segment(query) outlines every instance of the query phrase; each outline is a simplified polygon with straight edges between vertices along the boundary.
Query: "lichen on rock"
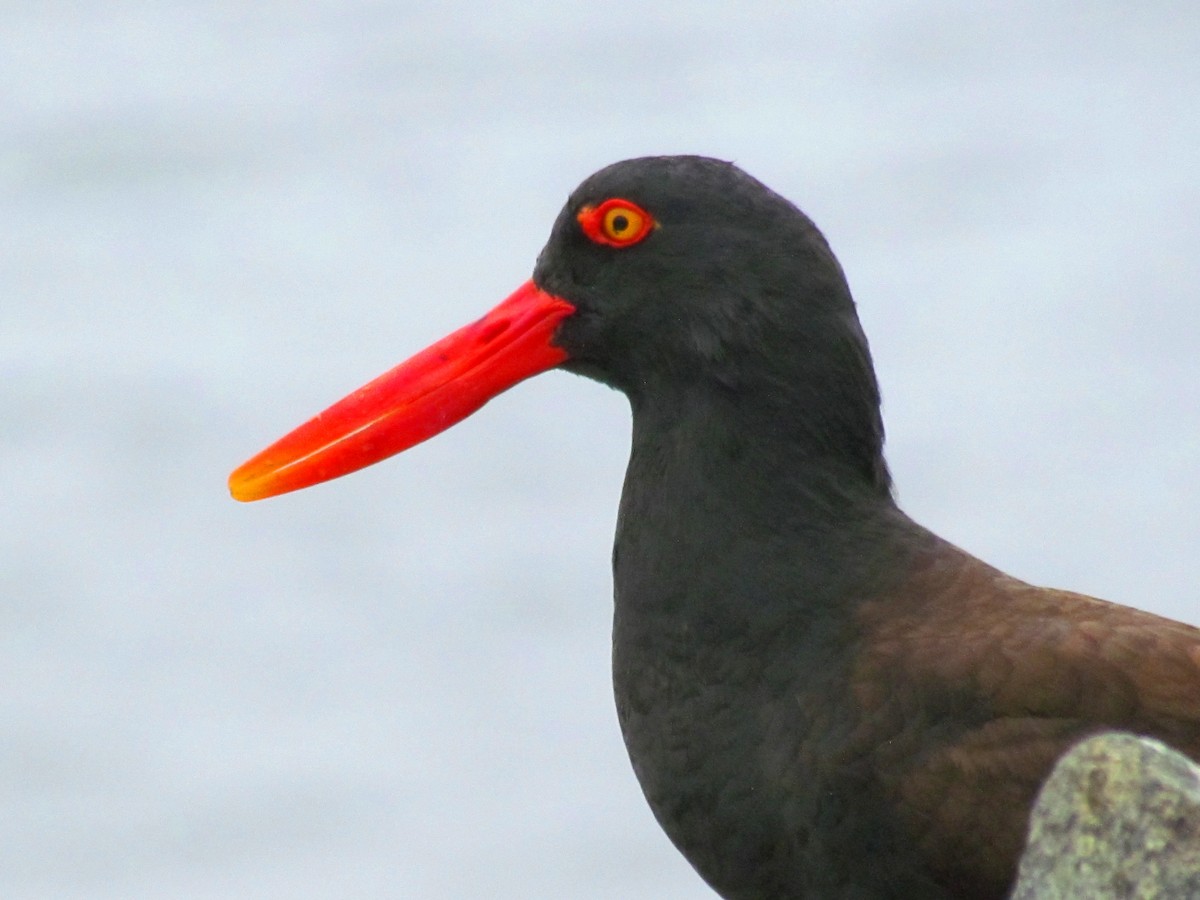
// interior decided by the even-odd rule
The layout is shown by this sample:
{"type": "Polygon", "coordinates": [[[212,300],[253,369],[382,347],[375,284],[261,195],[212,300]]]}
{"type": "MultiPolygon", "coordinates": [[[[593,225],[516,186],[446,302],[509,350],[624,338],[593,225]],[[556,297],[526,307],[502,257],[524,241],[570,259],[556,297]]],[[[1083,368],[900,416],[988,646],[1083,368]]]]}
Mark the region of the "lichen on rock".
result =
{"type": "Polygon", "coordinates": [[[1029,840],[1020,863],[1018,881],[1011,900],[1098,900],[1102,898],[1180,898],[1200,898],[1200,769],[1187,758],[1155,740],[1119,733],[1106,733],[1083,741],[1061,759],[1042,788],[1031,817],[1029,840]]]}

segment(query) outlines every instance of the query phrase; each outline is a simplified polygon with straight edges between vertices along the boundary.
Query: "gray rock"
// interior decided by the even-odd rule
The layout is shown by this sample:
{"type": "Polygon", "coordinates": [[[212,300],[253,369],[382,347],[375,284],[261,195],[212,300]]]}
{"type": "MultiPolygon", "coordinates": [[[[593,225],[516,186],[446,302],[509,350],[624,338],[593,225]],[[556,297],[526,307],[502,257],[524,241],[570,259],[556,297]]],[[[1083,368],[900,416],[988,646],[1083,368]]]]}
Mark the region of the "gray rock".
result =
{"type": "Polygon", "coordinates": [[[1082,742],[1060,760],[1042,789],[1032,815],[1029,843],[1021,861],[1013,900],[1067,900],[1071,898],[1200,898],[1200,768],[1158,741],[1110,732],[1082,742]]]}

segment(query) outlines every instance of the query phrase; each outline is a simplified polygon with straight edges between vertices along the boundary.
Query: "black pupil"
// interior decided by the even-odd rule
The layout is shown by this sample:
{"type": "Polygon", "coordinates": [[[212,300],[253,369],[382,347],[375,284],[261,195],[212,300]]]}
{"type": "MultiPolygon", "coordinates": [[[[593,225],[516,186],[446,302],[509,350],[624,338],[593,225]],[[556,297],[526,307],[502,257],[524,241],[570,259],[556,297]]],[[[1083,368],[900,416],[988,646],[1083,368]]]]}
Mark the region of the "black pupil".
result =
{"type": "Polygon", "coordinates": [[[627,217],[623,215],[616,215],[612,220],[612,228],[615,233],[619,234],[625,231],[629,226],[629,221],[627,217]]]}

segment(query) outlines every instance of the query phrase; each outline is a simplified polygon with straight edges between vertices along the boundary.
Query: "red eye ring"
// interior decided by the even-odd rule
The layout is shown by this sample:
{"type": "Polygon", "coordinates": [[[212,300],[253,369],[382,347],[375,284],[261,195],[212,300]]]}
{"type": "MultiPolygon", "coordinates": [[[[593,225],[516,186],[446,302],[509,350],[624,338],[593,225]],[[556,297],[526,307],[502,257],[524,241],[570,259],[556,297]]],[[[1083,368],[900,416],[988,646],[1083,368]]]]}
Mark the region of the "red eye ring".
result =
{"type": "Polygon", "coordinates": [[[584,206],[576,216],[586,236],[596,243],[617,248],[628,247],[641,241],[658,225],[651,215],[635,203],[621,198],[611,198],[596,206],[584,206]]]}

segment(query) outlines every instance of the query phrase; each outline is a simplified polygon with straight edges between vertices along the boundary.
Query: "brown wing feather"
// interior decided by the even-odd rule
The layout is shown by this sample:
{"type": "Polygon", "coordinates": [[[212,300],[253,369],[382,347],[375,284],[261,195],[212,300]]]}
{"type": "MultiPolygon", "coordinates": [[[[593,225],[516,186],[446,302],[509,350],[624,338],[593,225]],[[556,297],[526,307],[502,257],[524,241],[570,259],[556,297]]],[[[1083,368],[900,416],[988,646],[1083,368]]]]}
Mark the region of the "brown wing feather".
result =
{"type": "Polygon", "coordinates": [[[1200,630],[1151,614],[1077,594],[1033,587],[1012,578],[943,542],[924,555],[900,593],[861,608],[864,648],[854,680],[859,707],[864,710],[864,739],[876,742],[877,771],[902,821],[945,884],[971,897],[1004,896],[1014,877],[1034,796],[1056,760],[1074,743],[1094,732],[1117,729],[1154,736],[1200,760],[1200,630]],[[899,723],[889,733],[886,722],[899,723]]]}

